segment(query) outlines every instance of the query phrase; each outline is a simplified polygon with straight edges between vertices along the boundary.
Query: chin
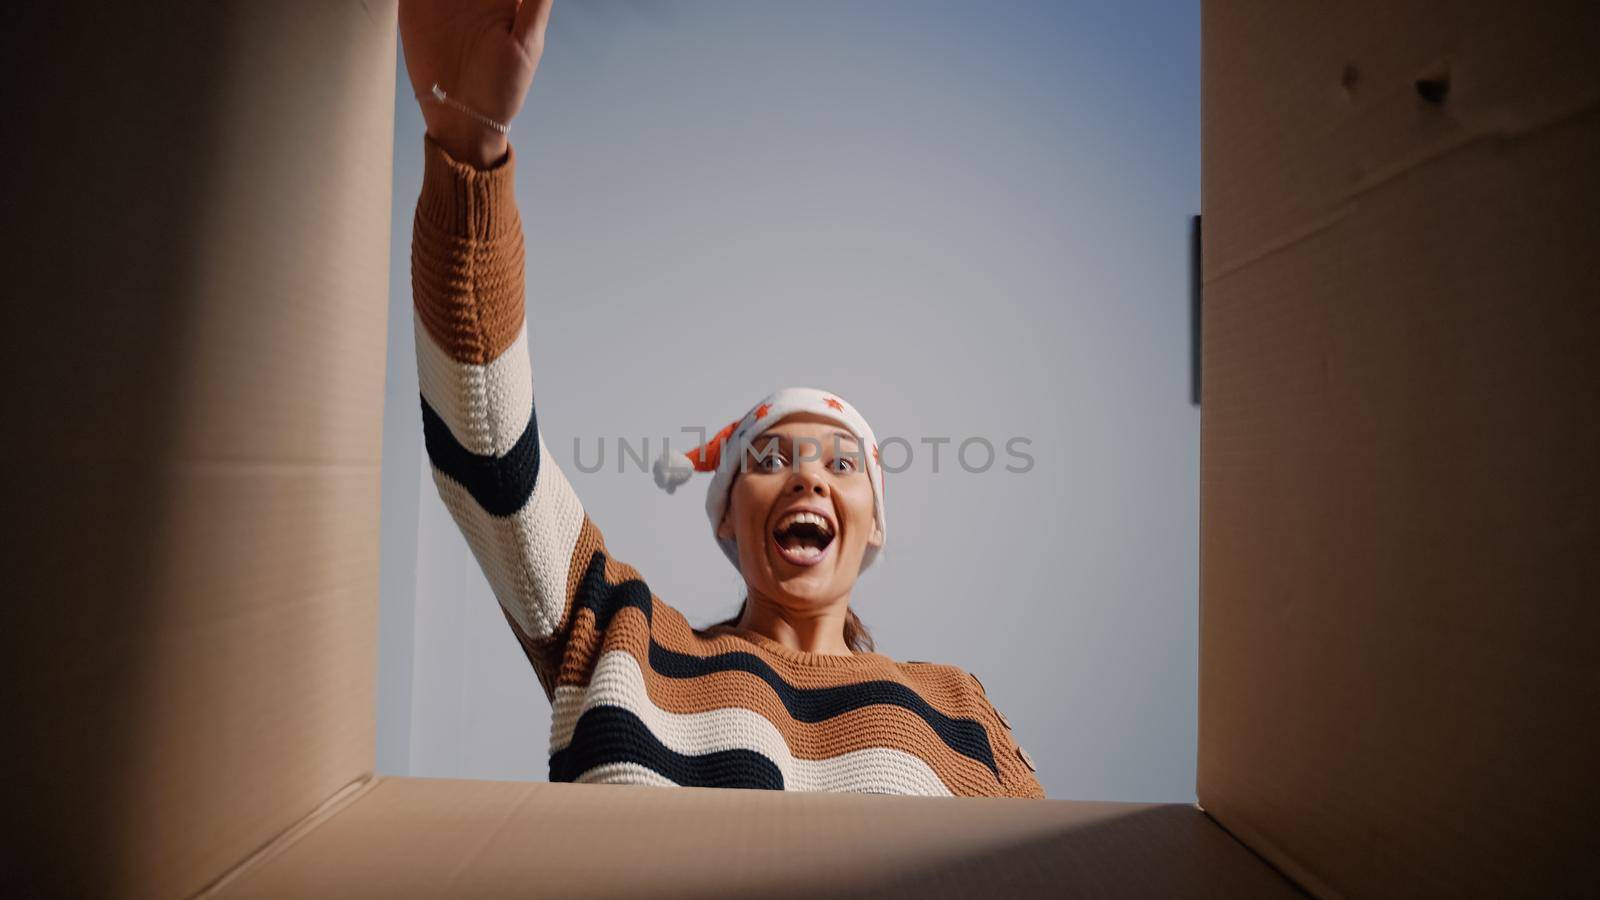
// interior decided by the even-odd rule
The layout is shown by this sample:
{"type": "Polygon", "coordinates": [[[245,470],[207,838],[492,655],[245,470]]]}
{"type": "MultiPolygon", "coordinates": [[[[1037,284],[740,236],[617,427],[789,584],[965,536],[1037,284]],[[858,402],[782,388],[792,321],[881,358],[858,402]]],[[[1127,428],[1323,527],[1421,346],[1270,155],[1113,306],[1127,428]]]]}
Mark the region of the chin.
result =
{"type": "Polygon", "coordinates": [[[768,576],[778,593],[800,601],[827,602],[849,590],[849,585],[839,585],[837,561],[831,554],[814,565],[798,569],[779,558],[772,558],[774,554],[769,549],[769,557],[765,560],[768,576]]]}
{"type": "Polygon", "coordinates": [[[809,573],[776,582],[780,592],[796,600],[822,602],[828,601],[843,592],[835,589],[831,579],[814,575],[809,573]]]}

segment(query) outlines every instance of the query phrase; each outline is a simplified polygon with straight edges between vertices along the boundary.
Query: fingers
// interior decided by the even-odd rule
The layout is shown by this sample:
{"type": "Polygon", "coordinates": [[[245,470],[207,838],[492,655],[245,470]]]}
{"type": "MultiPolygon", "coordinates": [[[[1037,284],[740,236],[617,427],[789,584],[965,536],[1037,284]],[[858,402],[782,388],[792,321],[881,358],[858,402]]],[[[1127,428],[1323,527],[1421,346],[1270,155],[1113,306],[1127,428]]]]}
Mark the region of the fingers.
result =
{"type": "Polygon", "coordinates": [[[543,47],[545,33],[553,0],[521,0],[513,27],[513,36],[532,59],[538,59],[543,47]]]}

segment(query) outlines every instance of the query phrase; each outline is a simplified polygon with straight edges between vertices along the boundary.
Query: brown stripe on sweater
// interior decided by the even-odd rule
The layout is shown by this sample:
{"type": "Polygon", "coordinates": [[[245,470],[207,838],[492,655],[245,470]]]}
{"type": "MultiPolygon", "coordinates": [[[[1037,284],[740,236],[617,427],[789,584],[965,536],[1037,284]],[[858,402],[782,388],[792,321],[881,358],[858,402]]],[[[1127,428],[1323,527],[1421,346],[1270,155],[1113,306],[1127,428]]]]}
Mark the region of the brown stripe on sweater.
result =
{"type": "MultiPolygon", "coordinates": [[[[801,665],[773,656],[749,641],[729,632],[703,637],[695,633],[681,613],[651,593],[656,643],[673,652],[703,658],[734,651],[756,654],[786,681],[798,689],[828,688],[858,683],[864,674],[876,679],[896,680],[915,691],[943,714],[955,716],[968,715],[974,691],[955,667],[919,667],[915,672],[880,654],[857,654],[848,666],[820,667],[801,665]]],[[[571,641],[597,653],[602,638],[593,609],[575,608],[571,641]]],[[[584,653],[573,650],[566,655],[575,664],[564,668],[560,685],[587,685],[590,671],[584,653]]],[[[634,568],[607,555],[603,575],[607,584],[614,586],[639,575],[634,568]]],[[[603,545],[584,549],[582,564],[575,553],[572,567],[586,566],[594,551],[603,551],[603,545]]],[[[645,628],[643,612],[628,606],[614,614],[619,617],[632,610],[639,618],[638,628],[645,628]]],[[[578,542],[582,546],[592,527],[587,522],[578,542]]],[[[614,617],[608,631],[617,631],[620,619],[614,617]]],[[[577,589],[574,575],[572,593],[577,589]]]]}
{"type": "MultiPolygon", "coordinates": [[[[621,649],[633,655],[644,674],[647,693],[655,705],[678,714],[730,707],[751,709],[772,722],[798,759],[821,759],[864,748],[887,746],[915,754],[926,762],[955,794],[976,796],[1011,795],[1015,789],[998,784],[984,765],[951,749],[916,712],[892,705],[875,705],[851,711],[818,723],[797,723],[765,682],[747,672],[723,671],[687,680],[662,676],[649,667],[649,627],[642,611],[629,606],[617,611],[604,635],[598,631],[593,610],[579,608],[558,684],[588,685],[602,651],[621,649]]],[[[816,669],[794,666],[768,656],[762,649],[731,635],[706,640],[694,635],[678,611],[653,598],[657,642],[671,650],[707,656],[731,650],[751,652],[768,662],[787,681],[802,689],[858,683],[864,676],[908,681],[897,668],[875,666],[866,670],[816,669]]],[[[908,684],[944,715],[980,721],[989,736],[990,746],[1005,782],[1015,783],[1012,765],[1000,755],[1016,751],[995,738],[999,723],[965,677],[953,668],[946,668],[944,683],[924,692],[919,685],[908,684]]],[[[619,563],[615,569],[607,565],[608,582],[633,570],[619,563]]]]}
{"type": "Polygon", "coordinates": [[[677,653],[703,657],[736,651],[752,653],[766,661],[786,682],[800,689],[826,688],[858,683],[865,678],[896,681],[912,689],[940,713],[953,717],[972,717],[975,696],[955,667],[922,667],[916,672],[882,654],[856,654],[847,666],[809,666],[773,656],[760,647],[734,633],[724,632],[703,637],[695,633],[681,612],[657,600],[653,627],[655,642],[677,653]]]}
{"type": "Polygon", "coordinates": [[[911,753],[924,760],[953,791],[960,793],[956,785],[965,786],[967,792],[991,793],[999,787],[988,767],[949,748],[922,716],[902,707],[882,703],[858,708],[816,723],[796,721],[767,683],[747,671],[721,671],[686,680],[658,674],[648,666],[648,637],[642,612],[632,607],[619,611],[610,627],[603,651],[621,650],[632,654],[642,669],[648,696],[656,706],[674,713],[696,713],[725,708],[751,709],[773,723],[796,759],[821,760],[857,750],[886,747],[911,753]]]}
{"type": "Polygon", "coordinates": [[[594,553],[605,549],[603,535],[586,513],[568,565],[568,582],[566,588],[566,598],[567,609],[571,609],[580,583],[589,565],[594,553]]]}
{"type": "Polygon", "coordinates": [[[574,611],[572,625],[556,683],[558,687],[570,685],[585,686],[589,684],[595,664],[601,651],[601,643],[605,635],[600,631],[594,610],[582,606],[574,611]]]}
{"type": "Polygon", "coordinates": [[[634,567],[615,558],[606,548],[602,537],[601,545],[599,549],[606,552],[603,576],[608,585],[615,586],[631,580],[643,581],[642,575],[634,567]]]}
{"type": "Polygon", "coordinates": [[[989,733],[991,747],[1008,796],[1036,799],[1044,799],[1046,795],[1034,772],[1021,760],[1018,744],[1010,729],[1002,722],[991,704],[983,700],[980,717],[989,733]]]}
{"type": "Polygon", "coordinates": [[[520,230],[492,244],[471,243],[437,231],[418,218],[413,246],[412,265],[414,308],[419,321],[444,351],[459,362],[484,366],[493,361],[514,342],[522,326],[524,314],[523,281],[525,250],[520,230]]]}
{"type": "MultiPolygon", "coordinates": [[[[937,670],[912,677],[897,663],[875,654],[887,662],[856,668],[810,667],[772,656],[762,648],[731,633],[706,639],[695,634],[679,611],[657,600],[653,625],[653,637],[656,643],[673,652],[703,658],[734,651],[754,654],[771,666],[786,683],[801,690],[828,688],[860,683],[865,680],[895,681],[911,689],[939,713],[951,718],[971,718],[981,720],[984,704],[978,696],[966,686],[957,668],[948,668],[946,677],[940,678],[937,670]]],[[[621,639],[640,652],[647,652],[649,636],[630,633],[621,639]]],[[[645,624],[641,615],[631,626],[642,632],[645,624]]]]}
{"type": "Polygon", "coordinates": [[[517,160],[515,148],[508,145],[507,156],[499,165],[488,169],[479,169],[454,159],[429,135],[424,133],[424,176],[417,208],[420,217],[444,231],[477,241],[491,241],[520,228],[515,195],[515,175],[517,160]]]}
{"type": "Polygon", "coordinates": [[[429,137],[425,142],[425,165],[422,195],[415,217],[411,264],[416,317],[443,350],[459,362],[482,365],[492,362],[515,340],[523,324],[525,260],[523,233],[514,198],[514,156],[496,170],[481,171],[451,160],[429,137]]]}

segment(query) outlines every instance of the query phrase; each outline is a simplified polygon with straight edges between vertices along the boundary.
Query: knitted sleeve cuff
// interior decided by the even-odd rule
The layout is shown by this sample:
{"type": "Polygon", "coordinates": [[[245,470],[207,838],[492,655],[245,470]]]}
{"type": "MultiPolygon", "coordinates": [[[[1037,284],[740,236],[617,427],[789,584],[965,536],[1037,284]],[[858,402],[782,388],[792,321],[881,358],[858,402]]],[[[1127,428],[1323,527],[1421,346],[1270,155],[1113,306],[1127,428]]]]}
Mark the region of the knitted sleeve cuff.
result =
{"type": "Polygon", "coordinates": [[[451,157],[432,137],[424,132],[424,176],[417,214],[447,233],[472,240],[491,241],[502,237],[519,226],[514,192],[515,150],[508,145],[506,158],[491,169],[478,169],[451,157]]]}

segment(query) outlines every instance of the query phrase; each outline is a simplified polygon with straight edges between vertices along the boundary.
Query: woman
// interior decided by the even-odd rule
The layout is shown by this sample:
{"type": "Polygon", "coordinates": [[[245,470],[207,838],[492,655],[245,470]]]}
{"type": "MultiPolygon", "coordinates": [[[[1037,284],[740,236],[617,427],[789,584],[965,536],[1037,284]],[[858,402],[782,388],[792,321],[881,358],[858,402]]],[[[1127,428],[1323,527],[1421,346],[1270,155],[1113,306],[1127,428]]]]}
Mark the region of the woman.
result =
{"type": "Polygon", "coordinates": [[[401,0],[400,24],[407,68],[426,121],[424,179],[415,217],[412,263],[418,367],[425,441],[439,493],[463,532],[553,706],[550,779],[568,781],[964,796],[1045,797],[1029,759],[975,677],[954,666],[897,662],[879,653],[849,606],[853,584],[886,540],[882,474],[871,429],[848,402],[824,391],[796,387],[773,393],[683,459],[657,462],[657,483],[671,491],[697,470],[713,473],[706,506],[715,536],[748,585],[746,604],[735,619],[699,630],[653,595],[635,570],[613,557],[542,440],[535,416],[524,307],[523,235],[514,196],[515,155],[502,129],[522,106],[542,51],[551,0],[401,0]]]}

